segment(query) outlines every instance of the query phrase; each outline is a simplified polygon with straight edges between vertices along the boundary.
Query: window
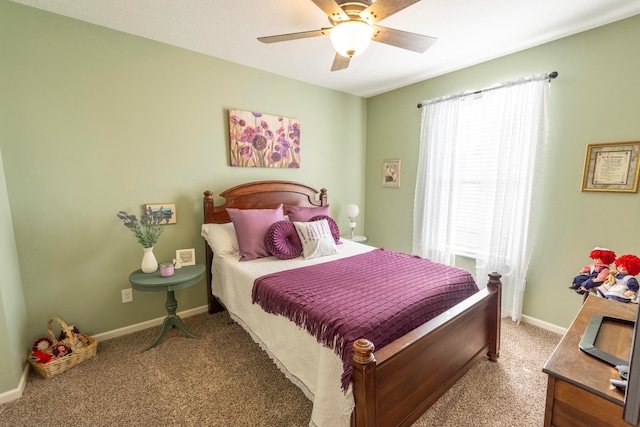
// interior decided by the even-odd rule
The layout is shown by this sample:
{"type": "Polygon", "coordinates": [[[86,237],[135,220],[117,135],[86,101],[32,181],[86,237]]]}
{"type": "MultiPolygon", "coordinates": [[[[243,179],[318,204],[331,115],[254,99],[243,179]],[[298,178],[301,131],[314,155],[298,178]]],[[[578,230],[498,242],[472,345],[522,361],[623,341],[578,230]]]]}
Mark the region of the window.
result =
{"type": "Polygon", "coordinates": [[[478,250],[478,241],[481,224],[481,216],[477,213],[485,207],[483,203],[489,194],[495,187],[495,182],[486,181],[487,170],[496,168],[500,137],[499,132],[500,122],[498,109],[490,103],[483,102],[482,93],[461,98],[457,133],[459,138],[456,147],[453,191],[452,195],[457,212],[454,225],[456,229],[453,250],[455,254],[475,258],[478,250]]]}

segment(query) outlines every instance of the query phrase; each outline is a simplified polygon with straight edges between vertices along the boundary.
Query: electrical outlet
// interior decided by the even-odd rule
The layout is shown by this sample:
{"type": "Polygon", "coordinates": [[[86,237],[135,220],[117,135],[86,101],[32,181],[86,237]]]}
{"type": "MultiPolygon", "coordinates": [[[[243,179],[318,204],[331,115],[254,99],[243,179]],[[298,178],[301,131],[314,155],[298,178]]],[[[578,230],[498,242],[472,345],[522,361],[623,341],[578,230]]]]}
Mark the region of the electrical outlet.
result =
{"type": "Polygon", "coordinates": [[[122,303],[126,303],[131,302],[133,301],[133,297],[132,288],[122,289],[122,303]]]}

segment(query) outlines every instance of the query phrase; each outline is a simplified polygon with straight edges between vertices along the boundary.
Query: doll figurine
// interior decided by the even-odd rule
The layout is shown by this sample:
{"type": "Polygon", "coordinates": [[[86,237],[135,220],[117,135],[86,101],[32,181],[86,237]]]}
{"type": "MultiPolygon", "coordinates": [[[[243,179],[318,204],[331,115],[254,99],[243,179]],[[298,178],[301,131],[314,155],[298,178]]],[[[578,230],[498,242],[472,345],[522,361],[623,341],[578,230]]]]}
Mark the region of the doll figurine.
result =
{"type": "Polygon", "coordinates": [[[613,299],[618,301],[627,303],[637,299],[638,291],[640,287],[639,283],[634,276],[640,273],[640,258],[634,255],[628,254],[621,256],[615,260],[616,272],[611,272],[604,284],[596,288],[597,295],[604,298],[613,299]]]}
{"type": "Polygon", "coordinates": [[[591,252],[589,256],[593,261],[594,263],[584,266],[577,276],[573,280],[570,288],[581,294],[588,292],[591,288],[599,286],[603,284],[609,273],[610,269],[610,264],[613,263],[616,258],[615,252],[606,248],[596,247],[591,252]]]}

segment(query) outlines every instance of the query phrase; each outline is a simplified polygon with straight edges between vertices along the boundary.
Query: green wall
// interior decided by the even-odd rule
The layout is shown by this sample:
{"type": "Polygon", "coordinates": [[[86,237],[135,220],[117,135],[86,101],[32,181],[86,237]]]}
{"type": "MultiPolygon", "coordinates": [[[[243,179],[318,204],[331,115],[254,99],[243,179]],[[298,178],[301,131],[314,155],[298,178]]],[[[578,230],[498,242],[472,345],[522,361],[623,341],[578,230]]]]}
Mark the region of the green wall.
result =
{"type": "Polygon", "coordinates": [[[640,140],[640,57],[637,53],[640,40],[640,15],[631,18],[393,91],[368,99],[365,210],[367,216],[365,227],[370,243],[401,251],[411,251],[413,206],[420,133],[420,111],[416,104],[422,100],[484,87],[521,76],[548,71],[559,71],[559,77],[552,82],[549,114],[551,123],[543,184],[542,216],[533,257],[530,266],[524,303],[524,314],[563,327],[568,327],[580,306],[582,298],[567,288],[577,271],[590,261],[588,255],[594,246],[604,246],[614,249],[618,255],[629,253],[640,255],[640,194],[580,192],[586,144],[640,140]],[[381,164],[384,159],[401,159],[403,169],[400,189],[381,188],[381,164]]]}
{"type": "MultiPolygon", "coordinates": [[[[134,292],[134,303],[122,304],[120,290],[129,287],[128,274],[141,266],[143,248],[115,216],[118,211],[138,212],[144,203],[177,202],[178,224],[167,227],[153,251],[160,262],[174,258],[176,249],[195,248],[198,261],[204,262],[204,241],[200,236],[203,191],[212,190],[216,195],[228,187],[253,180],[284,179],[327,189],[332,213],[345,232],[349,229],[345,209],[350,202],[363,205],[366,99],[315,86],[6,1],[0,0],[0,53],[2,58],[0,103],[4,115],[0,143],[26,308],[26,320],[21,320],[22,359],[33,340],[46,333],[47,321],[55,315],[93,335],[163,316],[166,294],[134,292]],[[228,165],[228,111],[229,107],[297,118],[301,124],[301,169],[233,168],[228,165]]],[[[206,305],[205,281],[177,293],[179,311],[206,305]]],[[[17,319],[1,319],[0,324],[0,349],[5,345],[2,324],[17,319]]]]}

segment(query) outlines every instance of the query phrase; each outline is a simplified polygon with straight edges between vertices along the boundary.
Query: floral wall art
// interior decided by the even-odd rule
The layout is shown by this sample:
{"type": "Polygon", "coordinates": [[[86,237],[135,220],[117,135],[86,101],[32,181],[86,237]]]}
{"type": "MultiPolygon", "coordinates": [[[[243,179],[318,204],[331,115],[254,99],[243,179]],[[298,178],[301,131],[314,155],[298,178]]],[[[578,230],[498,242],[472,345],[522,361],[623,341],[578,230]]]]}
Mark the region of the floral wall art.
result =
{"type": "Polygon", "coordinates": [[[230,166],[247,167],[300,168],[300,124],[298,119],[267,115],[261,113],[230,109],[229,114],[230,148],[230,166]]]}

